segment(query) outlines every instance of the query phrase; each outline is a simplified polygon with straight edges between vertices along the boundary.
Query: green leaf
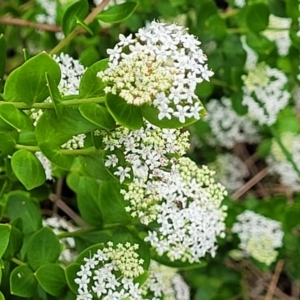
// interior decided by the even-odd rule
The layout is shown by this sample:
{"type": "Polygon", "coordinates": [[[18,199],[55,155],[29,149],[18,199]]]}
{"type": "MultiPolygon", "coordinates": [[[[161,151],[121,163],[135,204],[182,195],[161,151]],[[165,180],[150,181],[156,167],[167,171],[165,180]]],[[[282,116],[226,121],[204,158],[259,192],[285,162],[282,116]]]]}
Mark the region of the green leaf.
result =
{"type": "Polygon", "coordinates": [[[37,157],[31,152],[22,148],[21,150],[16,151],[13,155],[11,160],[12,168],[16,176],[20,182],[24,185],[27,190],[30,190],[41,185],[45,182],[46,178],[44,169],[41,163],[37,157]]]}
{"type": "Polygon", "coordinates": [[[107,23],[116,23],[121,22],[125,20],[131,16],[137,7],[139,5],[135,2],[128,2],[117,5],[114,5],[114,6],[102,12],[96,17],[100,20],[107,23]]]}
{"type": "Polygon", "coordinates": [[[80,179],[80,175],[79,175],[76,173],[70,172],[67,176],[66,181],[69,188],[76,193],[77,193],[78,189],[78,187],[80,179]]]}
{"type": "Polygon", "coordinates": [[[108,109],[111,114],[118,123],[123,126],[133,130],[136,130],[142,127],[143,123],[143,119],[141,111],[141,108],[133,105],[127,104],[127,102],[120,97],[116,95],[110,94],[107,95],[106,104],[108,109]]]}
{"type": "Polygon", "coordinates": [[[37,102],[41,102],[49,96],[49,92],[47,86],[47,82],[45,77],[45,73],[48,72],[53,78],[55,82],[59,82],[60,78],[60,69],[58,65],[52,57],[47,54],[43,52],[28,60],[23,65],[16,69],[8,76],[4,89],[4,99],[7,101],[15,101],[24,102],[29,105],[31,105],[37,102]]]}
{"type": "Polygon", "coordinates": [[[247,26],[250,30],[254,32],[258,32],[262,31],[267,28],[269,22],[269,18],[270,12],[268,7],[266,4],[259,2],[260,3],[255,3],[250,5],[246,7],[246,13],[245,18],[247,26]]]}
{"type": "Polygon", "coordinates": [[[100,186],[98,182],[94,179],[86,177],[80,177],[78,185],[77,198],[78,208],[83,219],[89,224],[93,226],[102,227],[102,215],[99,206],[99,200],[98,195],[100,186]]]}
{"type": "Polygon", "coordinates": [[[18,253],[20,252],[23,242],[23,235],[21,231],[17,228],[13,226],[11,226],[11,230],[10,234],[9,243],[4,254],[3,255],[4,258],[9,260],[13,257],[18,253]]]}
{"type": "Polygon", "coordinates": [[[72,30],[76,28],[77,24],[77,20],[75,19],[84,20],[88,14],[89,10],[89,6],[87,1],[85,0],[81,0],[74,3],[67,8],[63,15],[62,20],[62,29],[63,33],[67,36],[72,30]]]}
{"type": "Polygon", "coordinates": [[[83,171],[89,176],[91,176],[95,178],[100,179],[104,181],[112,181],[116,182],[116,178],[108,171],[104,164],[103,159],[103,155],[97,155],[89,156],[85,155],[79,157],[82,165],[83,171]]]}
{"type": "Polygon", "coordinates": [[[6,195],[7,199],[7,211],[8,217],[12,220],[19,218],[22,220],[23,226],[23,233],[26,234],[36,231],[42,227],[42,220],[41,216],[40,211],[36,203],[30,198],[29,199],[29,194],[21,191],[12,191],[6,195]]]}
{"type": "Polygon", "coordinates": [[[55,263],[58,259],[60,255],[61,251],[61,246],[58,238],[49,227],[42,228],[33,235],[30,240],[27,247],[27,256],[29,265],[35,270],[44,265],[48,263],[55,263]]]}
{"type": "Polygon", "coordinates": [[[1,105],[0,106],[0,118],[1,118],[7,123],[16,129],[20,131],[21,130],[29,130],[29,131],[33,129],[33,125],[32,122],[28,116],[20,110],[13,105],[11,104],[3,104],[1,105]]]}
{"type": "Polygon", "coordinates": [[[0,132],[0,142],[1,140],[0,147],[0,154],[1,156],[5,156],[12,153],[16,144],[16,142],[15,138],[17,134],[14,134],[17,132],[8,133],[4,132],[0,132]]]}
{"type": "Polygon", "coordinates": [[[35,292],[37,288],[37,281],[33,272],[28,266],[17,266],[12,272],[10,276],[10,291],[12,295],[16,295],[21,297],[28,298],[32,296],[35,292]]]}
{"type": "Polygon", "coordinates": [[[4,83],[3,78],[5,73],[6,51],[6,42],[4,37],[3,34],[0,34],[0,62],[1,60],[0,69],[0,92],[2,92],[3,85],[4,83]]]}
{"type": "Polygon", "coordinates": [[[76,16],[75,15],[76,23],[78,24],[83,28],[89,33],[92,35],[93,35],[93,31],[82,21],[76,16]]]}
{"type": "Polygon", "coordinates": [[[80,271],[80,267],[81,265],[77,263],[73,263],[73,264],[68,265],[65,270],[65,272],[66,280],[71,291],[76,294],[78,293],[78,286],[75,282],[75,280],[77,277],[76,273],[80,271]]]}
{"type": "Polygon", "coordinates": [[[213,14],[206,20],[205,24],[207,29],[215,38],[219,40],[223,39],[226,35],[227,33],[227,29],[226,25],[225,20],[220,17],[219,14],[213,14]]]}
{"type": "Polygon", "coordinates": [[[97,75],[98,71],[103,71],[107,68],[108,64],[108,59],[104,59],[95,63],[87,69],[85,73],[84,73],[80,82],[79,91],[80,98],[87,98],[103,96],[105,95],[104,89],[106,85],[97,75]]]}
{"type": "Polygon", "coordinates": [[[270,41],[266,37],[262,35],[249,32],[246,36],[247,38],[247,43],[252,49],[260,54],[269,55],[271,52],[275,47],[275,43],[270,41]]]}
{"type": "Polygon", "coordinates": [[[45,111],[38,121],[35,131],[37,140],[39,144],[46,143],[51,144],[53,149],[58,148],[64,143],[71,139],[75,135],[86,132],[90,132],[97,129],[97,125],[93,124],[84,118],[80,113],[77,107],[64,107],[63,114],[63,118],[58,118],[54,110],[49,110],[45,111]]]}
{"type": "Polygon", "coordinates": [[[70,170],[71,167],[74,159],[74,156],[72,156],[66,155],[62,153],[60,148],[53,148],[53,145],[50,143],[43,143],[39,145],[42,152],[51,162],[55,164],[61,168],[65,170],[70,170]]]}
{"type": "Polygon", "coordinates": [[[5,224],[0,224],[0,258],[1,258],[5,251],[9,243],[11,229],[11,225],[5,224]]]}
{"type": "Polygon", "coordinates": [[[285,1],[281,0],[268,0],[268,4],[270,11],[270,13],[276,16],[281,17],[287,17],[286,10],[286,6],[285,1]]]}
{"type": "Polygon", "coordinates": [[[116,183],[105,182],[101,182],[100,185],[99,195],[100,203],[100,208],[102,213],[103,219],[104,224],[109,224],[118,223],[125,224],[130,221],[130,217],[127,213],[125,209],[125,204],[122,196],[120,192],[120,186],[116,183]]]}
{"type": "Polygon", "coordinates": [[[53,78],[50,73],[46,73],[47,86],[48,86],[50,96],[54,105],[54,106],[57,116],[61,116],[63,112],[63,107],[61,102],[61,96],[57,86],[58,85],[53,78]]]}
{"type": "MultiPolygon", "coordinates": [[[[1,292],[0,290],[0,300],[5,300],[4,296],[1,292]]],[[[1,281],[1,276],[0,278],[0,283],[1,281]]],[[[0,270],[0,272],[1,272],[1,271],[0,270]]]]}
{"type": "Polygon", "coordinates": [[[108,130],[112,130],[116,126],[115,121],[107,109],[104,107],[95,103],[86,103],[88,104],[84,104],[80,105],[79,110],[83,117],[85,117],[87,120],[101,128],[108,130]]]}
{"type": "Polygon", "coordinates": [[[67,283],[64,271],[59,265],[53,264],[45,264],[38,269],[35,274],[38,282],[45,291],[51,295],[55,296],[59,296],[65,291],[67,283]]]}
{"type": "MultiPolygon", "coordinates": [[[[194,118],[186,118],[185,123],[181,123],[178,118],[177,118],[173,116],[172,115],[171,120],[165,118],[161,120],[158,119],[159,110],[152,106],[143,106],[142,108],[142,112],[145,119],[146,119],[151,123],[159,127],[164,128],[181,128],[187,126],[196,122],[197,120],[194,118]]],[[[206,110],[202,109],[199,113],[200,113],[200,118],[201,118],[206,114],[206,110]]]]}

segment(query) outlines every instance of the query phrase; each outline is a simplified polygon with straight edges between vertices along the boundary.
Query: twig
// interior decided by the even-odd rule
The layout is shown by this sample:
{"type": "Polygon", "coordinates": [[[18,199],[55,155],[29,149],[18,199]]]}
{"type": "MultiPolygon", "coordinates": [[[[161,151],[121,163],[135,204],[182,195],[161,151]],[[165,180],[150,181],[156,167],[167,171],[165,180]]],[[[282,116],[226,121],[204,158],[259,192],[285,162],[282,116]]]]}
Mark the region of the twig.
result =
{"type": "Polygon", "coordinates": [[[262,170],[257,174],[250,180],[237,191],[230,197],[234,200],[236,200],[239,198],[245,193],[252,187],[256,184],[263,178],[268,174],[267,169],[268,168],[266,168],[262,170]]]}
{"type": "Polygon", "coordinates": [[[279,277],[284,265],[284,260],[279,260],[277,264],[276,263],[276,267],[269,286],[268,289],[267,296],[266,294],[265,300],[272,300],[277,284],[279,277]]]}
{"type": "MultiPolygon", "coordinates": [[[[50,51],[50,55],[52,55],[58,52],[72,41],[72,39],[74,39],[81,29],[77,27],[71,32],[63,39],[50,51]]],[[[86,18],[84,21],[85,24],[88,25],[93,21],[96,17],[104,8],[107,4],[108,4],[109,0],[105,0],[102,2],[96,7],[91,12],[86,18]]]]}
{"type": "Polygon", "coordinates": [[[56,206],[59,208],[71,218],[76,223],[80,226],[84,228],[88,227],[88,226],[84,220],[75,212],[67,205],[60,199],[55,199],[57,195],[53,194],[49,197],[51,201],[55,202],[56,206]]]}
{"type": "Polygon", "coordinates": [[[0,24],[11,25],[22,27],[29,27],[41,30],[52,32],[62,32],[61,27],[55,25],[51,25],[39,23],[36,23],[28,21],[15,18],[6,17],[2,17],[1,19],[0,17],[0,24]]]}

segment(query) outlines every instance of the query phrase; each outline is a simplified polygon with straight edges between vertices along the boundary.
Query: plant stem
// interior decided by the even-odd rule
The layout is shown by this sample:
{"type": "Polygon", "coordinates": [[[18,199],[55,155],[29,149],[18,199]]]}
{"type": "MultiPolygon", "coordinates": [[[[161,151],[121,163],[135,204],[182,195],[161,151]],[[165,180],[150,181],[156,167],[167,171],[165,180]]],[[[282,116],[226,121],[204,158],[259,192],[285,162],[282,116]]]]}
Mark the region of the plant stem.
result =
{"type": "Polygon", "coordinates": [[[271,127],[270,129],[273,136],[284,154],[289,162],[290,162],[300,179],[300,171],[297,165],[293,159],[293,157],[292,155],[287,149],[282,142],[280,137],[277,133],[274,128],[271,127]]]}
{"type": "MultiPolygon", "coordinates": [[[[77,27],[71,32],[63,39],[50,51],[50,55],[52,55],[58,52],[63,48],[69,44],[76,36],[81,30],[82,29],[77,27]]],[[[84,21],[85,24],[88,25],[93,21],[96,17],[104,8],[107,4],[108,4],[109,0],[105,0],[102,2],[93,10],[91,12],[86,18],[84,21]]]]}
{"type": "Polygon", "coordinates": [[[238,9],[229,9],[231,10],[227,10],[226,12],[219,13],[220,17],[224,19],[228,18],[235,15],[239,13],[241,11],[238,9]]]}
{"type": "Polygon", "coordinates": [[[25,265],[26,265],[28,264],[14,257],[10,259],[12,260],[11,261],[20,266],[25,265]]]}
{"type": "MultiPolygon", "coordinates": [[[[0,105],[10,104],[20,109],[29,109],[33,108],[42,109],[54,109],[54,104],[52,103],[35,103],[31,105],[29,105],[23,102],[12,102],[0,101],[0,105]]],[[[79,105],[89,103],[101,103],[105,102],[105,96],[101,97],[87,98],[78,99],[77,97],[76,99],[66,100],[61,102],[62,105],[65,106],[79,105]]]]}
{"type": "Polygon", "coordinates": [[[69,232],[63,232],[57,235],[58,238],[75,237],[79,236],[83,236],[85,233],[92,232],[98,230],[98,229],[94,227],[90,227],[88,228],[80,229],[75,231],[69,232]]]}

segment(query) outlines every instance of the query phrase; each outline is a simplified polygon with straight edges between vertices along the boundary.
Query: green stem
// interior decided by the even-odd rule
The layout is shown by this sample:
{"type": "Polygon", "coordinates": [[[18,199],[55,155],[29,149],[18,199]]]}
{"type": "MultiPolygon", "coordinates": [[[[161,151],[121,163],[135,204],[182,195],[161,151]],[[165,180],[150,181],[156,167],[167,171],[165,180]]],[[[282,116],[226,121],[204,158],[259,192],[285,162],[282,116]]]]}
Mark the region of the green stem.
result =
{"type": "Polygon", "coordinates": [[[227,83],[221,80],[213,78],[211,78],[210,81],[212,83],[215,85],[216,85],[229,88],[234,91],[237,91],[238,90],[237,87],[233,86],[231,86],[227,83]]]}
{"type": "Polygon", "coordinates": [[[1,199],[3,195],[8,184],[8,182],[9,181],[5,180],[1,189],[0,194],[0,199],[1,199]]]}
{"type": "Polygon", "coordinates": [[[248,29],[246,28],[227,28],[227,30],[226,30],[228,34],[233,34],[237,33],[240,34],[244,34],[248,32],[248,29]]]}
{"type": "Polygon", "coordinates": [[[293,159],[293,157],[292,155],[287,149],[282,142],[280,137],[277,133],[274,128],[270,127],[271,132],[276,141],[284,154],[289,162],[290,162],[300,179],[300,171],[297,165],[293,159]]]}
{"type": "Polygon", "coordinates": [[[84,236],[84,234],[95,231],[100,230],[94,227],[88,227],[90,228],[80,229],[75,231],[69,232],[63,232],[57,235],[58,238],[75,237],[80,236],[84,236]]]}
{"type": "Polygon", "coordinates": [[[17,145],[16,143],[15,148],[19,150],[20,149],[24,149],[29,151],[34,152],[40,151],[40,148],[37,146],[30,146],[18,144],[17,145]]]}
{"type": "Polygon", "coordinates": [[[11,257],[11,261],[20,266],[25,265],[26,265],[28,264],[18,259],[13,257],[12,259],[11,257]]]}
{"type": "MultiPolygon", "coordinates": [[[[15,106],[16,108],[23,109],[29,109],[33,108],[42,109],[54,109],[54,104],[52,103],[35,103],[31,105],[29,105],[23,102],[12,102],[0,101],[0,105],[10,104],[15,106]]],[[[105,102],[105,96],[101,97],[87,98],[78,99],[78,98],[70,100],[66,100],[61,102],[62,105],[65,106],[79,105],[89,103],[101,103],[105,102]]]]}
{"type": "MultiPolygon", "coordinates": [[[[77,35],[81,30],[81,28],[76,28],[63,39],[50,51],[50,55],[56,54],[58,52],[70,43],[77,35]]],[[[85,25],[89,25],[97,16],[104,8],[108,3],[111,0],[105,0],[99,4],[86,18],[84,21],[85,25]]]]}
{"type": "Polygon", "coordinates": [[[231,9],[225,12],[219,13],[220,17],[224,19],[229,18],[232,16],[236,15],[241,11],[238,9],[231,9]]]}

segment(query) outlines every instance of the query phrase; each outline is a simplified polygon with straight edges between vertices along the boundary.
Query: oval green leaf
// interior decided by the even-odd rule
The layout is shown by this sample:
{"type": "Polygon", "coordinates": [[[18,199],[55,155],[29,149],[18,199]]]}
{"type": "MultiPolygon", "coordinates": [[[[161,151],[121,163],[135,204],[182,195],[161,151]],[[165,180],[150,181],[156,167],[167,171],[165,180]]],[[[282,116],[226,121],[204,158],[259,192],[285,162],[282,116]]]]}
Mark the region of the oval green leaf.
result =
{"type": "Polygon", "coordinates": [[[5,224],[0,224],[0,258],[1,258],[5,251],[9,243],[11,229],[11,225],[5,224]]]}
{"type": "Polygon", "coordinates": [[[127,104],[125,100],[120,97],[116,95],[110,94],[108,94],[107,97],[106,102],[107,108],[111,114],[117,122],[118,123],[123,126],[133,130],[137,130],[143,126],[143,119],[141,111],[141,108],[133,105],[127,104]]]}
{"type": "Polygon", "coordinates": [[[107,10],[101,12],[97,17],[100,20],[107,23],[116,23],[121,22],[125,20],[131,16],[137,7],[138,4],[135,2],[128,2],[117,5],[115,5],[107,10]]]}
{"type": "Polygon", "coordinates": [[[44,169],[41,163],[37,157],[31,152],[24,149],[22,149],[15,152],[12,157],[11,162],[12,168],[16,176],[20,182],[24,185],[27,190],[30,190],[41,185],[45,182],[46,178],[44,169]]]}
{"type": "Polygon", "coordinates": [[[31,105],[37,102],[41,102],[49,96],[49,92],[47,87],[47,83],[45,75],[48,71],[56,82],[60,82],[60,69],[58,65],[53,58],[44,52],[43,52],[28,60],[23,65],[16,69],[8,76],[4,89],[4,97],[5,101],[12,101],[23,102],[29,105],[31,105]]]}
{"type": "Polygon", "coordinates": [[[265,30],[267,27],[269,22],[269,18],[270,12],[268,6],[264,3],[259,2],[261,3],[255,3],[248,6],[247,6],[246,10],[246,14],[245,18],[247,26],[251,31],[255,32],[259,32],[265,30]]]}
{"type": "Polygon", "coordinates": [[[104,59],[95,63],[86,70],[82,77],[79,88],[79,92],[80,98],[87,98],[103,96],[105,95],[104,89],[106,85],[97,75],[98,71],[103,71],[107,68],[108,64],[108,59],[104,59]]]}
{"type": "Polygon", "coordinates": [[[73,264],[68,265],[65,270],[65,274],[67,283],[71,291],[76,294],[78,293],[78,286],[75,282],[76,277],[77,279],[77,275],[76,273],[80,271],[80,267],[81,265],[77,263],[73,263],[73,264]]]}
{"type": "Polygon", "coordinates": [[[67,283],[64,271],[59,265],[53,264],[45,264],[38,269],[35,274],[38,282],[45,291],[51,295],[56,296],[60,296],[65,291],[67,283]]]}
{"type": "Polygon", "coordinates": [[[29,130],[29,131],[33,129],[33,125],[32,122],[28,116],[20,110],[14,106],[15,105],[5,103],[5,104],[0,105],[0,118],[13,127],[18,130],[29,130]]]}
{"type": "Polygon", "coordinates": [[[33,272],[28,266],[17,266],[12,272],[10,276],[10,290],[11,294],[27,298],[33,296],[37,288],[37,281],[33,272]]]}
{"type": "Polygon", "coordinates": [[[28,244],[27,249],[27,256],[29,264],[34,270],[36,270],[43,265],[50,263],[55,263],[58,259],[60,255],[61,251],[61,246],[58,238],[50,228],[44,227],[35,233],[31,238],[28,244]]]}
{"type": "Polygon", "coordinates": [[[7,199],[7,212],[8,216],[11,220],[15,220],[19,218],[22,220],[23,226],[23,233],[28,234],[36,231],[42,227],[42,220],[40,211],[35,201],[29,198],[29,194],[21,191],[14,191],[6,195],[7,199]]]}
{"type": "Polygon", "coordinates": [[[80,105],[79,110],[83,117],[85,117],[89,122],[93,123],[101,128],[108,130],[112,130],[116,126],[115,121],[107,109],[104,107],[95,103],[86,103],[88,104],[84,104],[80,105]]]}

